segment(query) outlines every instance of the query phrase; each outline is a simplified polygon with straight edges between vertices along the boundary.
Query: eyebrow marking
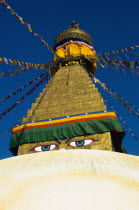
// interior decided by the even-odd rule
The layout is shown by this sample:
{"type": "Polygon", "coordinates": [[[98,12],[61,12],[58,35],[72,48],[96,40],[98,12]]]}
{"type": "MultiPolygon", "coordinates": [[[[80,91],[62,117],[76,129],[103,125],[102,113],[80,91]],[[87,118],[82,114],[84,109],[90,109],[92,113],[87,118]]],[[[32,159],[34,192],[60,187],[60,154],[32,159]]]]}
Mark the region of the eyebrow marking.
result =
{"type": "Polygon", "coordinates": [[[57,143],[61,144],[61,142],[57,139],[52,140],[55,141],[57,143]]]}
{"type": "MultiPolygon", "coordinates": [[[[66,144],[70,142],[70,140],[74,138],[75,137],[72,137],[70,138],[65,142],[66,144]]],[[[90,140],[99,141],[101,140],[99,140],[90,138],[90,140]]],[[[85,140],[84,141],[89,139],[81,139],[83,140],[76,140],[79,141],[85,140]]]]}
{"type": "Polygon", "coordinates": [[[72,137],[70,138],[65,142],[66,144],[70,142],[70,140],[74,138],[75,137],[72,137]]]}

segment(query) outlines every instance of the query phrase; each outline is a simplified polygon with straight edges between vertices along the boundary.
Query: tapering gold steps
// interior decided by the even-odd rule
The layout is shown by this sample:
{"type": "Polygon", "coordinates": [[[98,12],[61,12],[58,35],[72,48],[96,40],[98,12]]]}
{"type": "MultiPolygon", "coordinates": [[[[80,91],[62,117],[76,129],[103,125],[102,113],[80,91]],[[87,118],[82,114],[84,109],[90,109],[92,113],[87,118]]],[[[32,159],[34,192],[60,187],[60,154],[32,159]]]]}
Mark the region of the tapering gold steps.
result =
{"type": "Polygon", "coordinates": [[[60,117],[64,116],[77,114],[89,112],[93,112],[106,110],[106,107],[100,93],[99,94],[98,90],[92,82],[90,77],[87,72],[85,68],[79,64],[75,64],[77,65],[65,66],[60,68],[55,75],[44,89],[40,95],[36,100],[36,102],[32,104],[32,108],[27,111],[27,116],[23,118],[23,122],[34,121],[52,118],[60,117]]]}

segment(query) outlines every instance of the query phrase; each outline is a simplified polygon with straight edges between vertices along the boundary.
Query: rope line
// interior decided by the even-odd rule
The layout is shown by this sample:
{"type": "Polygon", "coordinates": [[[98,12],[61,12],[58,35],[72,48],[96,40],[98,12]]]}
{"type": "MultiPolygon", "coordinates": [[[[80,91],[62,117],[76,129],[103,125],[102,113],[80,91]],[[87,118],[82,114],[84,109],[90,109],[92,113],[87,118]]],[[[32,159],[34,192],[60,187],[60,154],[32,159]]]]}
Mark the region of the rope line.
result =
{"type": "Polygon", "coordinates": [[[2,117],[6,115],[8,113],[14,108],[21,103],[22,103],[26,96],[27,96],[33,93],[37,88],[38,87],[46,80],[47,80],[47,79],[49,75],[47,72],[47,75],[39,82],[30,90],[24,95],[16,102],[10,107],[5,111],[4,112],[0,114],[0,118],[2,121],[2,117]]]}
{"type": "MultiPolygon", "coordinates": [[[[117,111],[116,114],[117,114],[119,118],[127,128],[129,131],[132,137],[139,142],[139,140],[132,131],[132,130],[128,125],[127,123],[121,116],[117,111]]],[[[112,103],[109,103],[105,98],[104,101],[113,109],[115,108],[110,104],[112,103]]]]}
{"type": "Polygon", "coordinates": [[[106,83],[103,83],[99,80],[94,77],[95,84],[97,81],[98,85],[99,83],[100,85],[103,89],[103,90],[108,92],[109,93],[116,99],[125,107],[129,110],[128,111],[130,110],[132,112],[138,117],[139,117],[139,113],[138,113],[132,108],[128,105],[127,106],[126,102],[122,101],[122,99],[120,99],[117,93],[115,95],[115,92],[111,91],[113,90],[104,84],[106,83]]]}
{"type": "Polygon", "coordinates": [[[131,50],[135,50],[133,49],[139,48],[139,44],[137,45],[135,45],[130,47],[117,50],[108,52],[102,53],[97,54],[98,56],[109,55],[117,53],[125,52],[131,50]]]}
{"type": "Polygon", "coordinates": [[[47,67],[51,67],[55,64],[53,62],[49,62],[40,64],[31,63],[18,61],[12,59],[1,57],[0,58],[0,63],[5,62],[7,64],[11,63],[9,64],[14,65],[27,68],[42,69],[49,68],[47,67]]]}
{"type": "Polygon", "coordinates": [[[9,4],[7,4],[4,0],[0,0],[0,4],[1,2],[11,13],[12,14],[17,18],[15,19],[18,19],[20,23],[24,24],[28,30],[28,31],[32,33],[40,39],[42,44],[48,48],[53,54],[54,52],[54,51],[43,38],[43,37],[38,34],[32,29],[30,24],[24,21],[23,18],[18,15],[17,12],[14,11],[9,4]]]}
{"type": "Polygon", "coordinates": [[[32,80],[28,83],[21,87],[17,90],[10,94],[4,98],[0,100],[1,101],[3,102],[15,95],[24,89],[38,80],[40,80],[42,76],[43,76],[47,73],[45,71],[44,73],[32,80]]]}

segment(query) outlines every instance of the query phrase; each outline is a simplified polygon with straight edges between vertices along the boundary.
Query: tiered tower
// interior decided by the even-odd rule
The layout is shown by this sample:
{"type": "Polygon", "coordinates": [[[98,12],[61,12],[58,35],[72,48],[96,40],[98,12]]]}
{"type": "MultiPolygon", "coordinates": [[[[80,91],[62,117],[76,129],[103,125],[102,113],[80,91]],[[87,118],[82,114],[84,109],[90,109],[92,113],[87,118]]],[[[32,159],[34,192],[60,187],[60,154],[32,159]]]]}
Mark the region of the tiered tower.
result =
{"type": "Polygon", "coordinates": [[[108,112],[107,108],[101,95],[93,83],[91,78],[95,73],[97,69],[97,64],[96,66],[97,58],[96,53],[93,47],[92,40],[89,34],[79,28],[77,24],[73,21],[70,28],[60,33],[55,40],[54,47],[55,54],[54,55],[55,68],[50,69],[51,79],[47,85],[28,111],[26,117],[23,117],[23,123],[19,126],[13,128],[13,135],[11,140],[10,149],[14,155],[18,155],[41,151],[49,151],[55,149],[60,149],[62,148],[69,149],[81,148],[88,149],[112,150],[122,152],[121,144],[124,133],[122,128],[118,121],[114,112],[108,112]]]}

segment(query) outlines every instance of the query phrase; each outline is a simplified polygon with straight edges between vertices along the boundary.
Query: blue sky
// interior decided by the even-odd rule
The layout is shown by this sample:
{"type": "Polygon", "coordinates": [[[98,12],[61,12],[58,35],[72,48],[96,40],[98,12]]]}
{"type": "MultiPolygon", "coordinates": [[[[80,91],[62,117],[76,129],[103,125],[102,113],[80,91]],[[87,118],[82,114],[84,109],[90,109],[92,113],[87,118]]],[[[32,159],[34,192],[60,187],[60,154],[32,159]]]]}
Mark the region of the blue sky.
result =
{"type": "MultiPolygon", "coordinates": [[[[43,36],[44,39],[52,48],[55,37],[63,30],[67,29],[73,19],[80,24],[80,28],[88,32],[92,36],[97,53],[110,51],[133,46],[139,43],[139,29],[138,25],[139,15],[139,1],[135,0],[131,1],[127,0],[107,1],[97,1],[93,0],[81,1],[72,0],[66,3],[64,0],[57,1],[33,0],[26,1],[22,0],[7,0],[7,3],[23,18],[25,22],[29,23],[34,30],[39,34],[43,36]]],[[[41,44],[40,40],[27,30],[25,26],[20,23],[4,6],[0,4],[0,18],[1,22],[0,43],[0,57],[4,57],[32,63],[42,63],[52,61],[52,53],[46,47],[41,44]]],[[[99,67],[96,77],[98,78],[111,88],[139,108],[139,95],[138,91],[139,85],[139,76],[130,74],[129,73],[125,74],[107,69],[103,69],[99,67]]],[[[27,109],[29,109],[41,90],[45,87],[45,82],[31,95],[26,97],[26,99],[17,107],[5,116],[3,118],[0,122],[0,135],[1,135],[11,128],[13,124],[17,123],[26,113],[27,109]]],[[[0,78],[0,85],[1,89],[0,94],[0,99],[1,99],[35,78],[43,72],[42,70],[32,70],[14,77],[10,77],[0,78]]],[[[131,113],[129,112],[114,99],[106,93],[98,86],[98,87],[102,94],[116,109],[127,123],[135,135],[139,138],[139,119],[131,113]]],[[[139,155],[139,142],[132,138],[129,131],[124,127],[127,133],[124,140],[124,144],[129,154],[139,155]]],[[[34,86],[30,85],[29,87],[10,99],[4,102],[0,102],[0,114],[8,108],[24,95],[28,91],[34,86]]],[[[0,144],[1,148],[0,153],[0,159],[12,156],[8,149],[9,143],[11,136],[10,132],[4,138],[0,138],[0,144]]],[[[4,64],[0,64],[0,72],[6,72],[18,69],[18,67],[4,64]]],[[[139,60],[139,56],[134,59],[139,60]]]]}

